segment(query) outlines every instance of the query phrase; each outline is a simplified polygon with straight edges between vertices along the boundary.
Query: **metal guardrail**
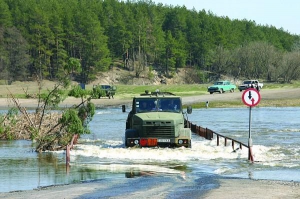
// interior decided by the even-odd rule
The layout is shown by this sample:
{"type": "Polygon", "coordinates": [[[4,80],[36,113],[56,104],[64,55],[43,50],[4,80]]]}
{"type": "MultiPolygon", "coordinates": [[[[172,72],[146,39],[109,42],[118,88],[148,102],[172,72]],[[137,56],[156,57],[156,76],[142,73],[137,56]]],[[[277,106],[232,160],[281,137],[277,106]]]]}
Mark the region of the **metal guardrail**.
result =
{"type": "Polygon", "coordinates": [[[230,138],[228,137],[215,132],[207,128],[205,128],[198,126],[195,124],[191,123],[191,122],[186,120],[186,124],[188,128],[190,128],[192,132],[206,139],[210,140],[214,139],[213,138],[215,134],[217,137],[217,146],[221,145],[220,144],[220,137],[225,139],[224,144],[226,147],[229,140],[231,140],[231,144],[234,151],[235,149],[235,144],[236,142],[239,146],[239,149],[242,149],[242,146],[249,148],[249,146],[243,143],[232,138],[230,138]]]}

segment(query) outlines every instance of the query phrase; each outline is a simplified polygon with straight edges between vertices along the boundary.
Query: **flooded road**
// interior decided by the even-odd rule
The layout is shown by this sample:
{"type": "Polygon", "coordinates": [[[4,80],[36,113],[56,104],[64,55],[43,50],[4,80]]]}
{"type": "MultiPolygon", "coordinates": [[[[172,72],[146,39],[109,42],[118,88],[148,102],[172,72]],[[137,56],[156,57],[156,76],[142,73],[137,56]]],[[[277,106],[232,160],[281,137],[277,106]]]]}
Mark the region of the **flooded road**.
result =
{"type": "MultiPolygon", "coordinates": [[[[119,195],[113,187],[119,186],[122,192],[131,190],[134,186],[138,190],[142,191],[152,187],[154,192],[169,195],[168,189],[174,189],[173,195],[180,190],[180,194],[188,194],[192,187],[202,184],[203,192],[217,186],[216,178],[232,177],[256,179],[265,179],[293,181],[300,181],[300,148],[299,144],[300,139],[299,114],[300,108],[252,108],[252,136],[253,142],[254,164],[247,162],[248,152],[245,148],[234,152],[231,146],[216,146],[216,138],[210,141],[193,134],[192,149],[182,148],[171,149],[157,148],[124,148],[124,141],[125,121],[128,113],[122,113],[121,108],[117,108],[109,108],[97,109],[95,117],[90,124],[91,134],[82,136],[79,143],[71,152],[71,168],[67,171],[65,165],[65,152],[47,152],[39,154],[34,152],[34,144],[30,141],[0,141],[0,176],[2,180],[0,187],[0,192],[6,192],[20,190],[31,190],[44,186],[79,183],[84,182],[103,182],[103,186],[107,186],[103,195],[119,195]]],[[[248,108],[210,108],[206,109],[194,109],[188,120],[200,126],[209,128],[216,132],[246,143],[248,138],[248,120],[249,112],[248,108]]]]}

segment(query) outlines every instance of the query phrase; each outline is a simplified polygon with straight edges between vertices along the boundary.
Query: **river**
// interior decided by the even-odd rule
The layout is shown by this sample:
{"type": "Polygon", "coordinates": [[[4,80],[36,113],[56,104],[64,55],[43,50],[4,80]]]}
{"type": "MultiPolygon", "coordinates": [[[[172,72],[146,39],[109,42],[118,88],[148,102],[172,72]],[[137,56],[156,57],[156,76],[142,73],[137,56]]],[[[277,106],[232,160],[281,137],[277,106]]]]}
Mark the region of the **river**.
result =
{"type": "MultiPolygon", "coordinates": [[[[192,148],[178,148],[174,149],[164,148],[124,148],[124,138],[125,122],[128,112],[123,113],[121,107],[97,109],[96,114],[90,124],[91,134],[82,136],[79,142],[71,152],[71,167],[67,170],[65,164],[65,152],[46,152],[39,154],[34,151],[34,142],[21,140],[17,141],[0,141],[0,192],[4,192],[35,189],[46,186],[103,180],[107,182],[117,181],[124,184],[129,179],[133,178],[140,183],[147,179],[148,184],[155,184],[157,180],[170,183],[174,185],[181,181],[188,181],[192,183],[205,183],[212,188],[216,184],[208,183],[209,176],[214,176],[236,178],[267,179],[272,180],[295,181],[300,182],[300,128],[299,124],[300,116],[298,107],[286,107],[282,108],[270,107],[256,107],[251,109],[251,135],[253,143],[254,164],[248,161],[248,148],[238,149],[237,145],[234,151],[230,143],[225,147],[221,138],[221,146],[216,146],[216,138],[210,141],[193,134],[192,148]]],[[[248,142],[249,132],[249,108],[218,108],[194,109],[192,114],[188,115],[188,120],[197,125],[208,128],[216,132],[246,143],[248,142]]]]}

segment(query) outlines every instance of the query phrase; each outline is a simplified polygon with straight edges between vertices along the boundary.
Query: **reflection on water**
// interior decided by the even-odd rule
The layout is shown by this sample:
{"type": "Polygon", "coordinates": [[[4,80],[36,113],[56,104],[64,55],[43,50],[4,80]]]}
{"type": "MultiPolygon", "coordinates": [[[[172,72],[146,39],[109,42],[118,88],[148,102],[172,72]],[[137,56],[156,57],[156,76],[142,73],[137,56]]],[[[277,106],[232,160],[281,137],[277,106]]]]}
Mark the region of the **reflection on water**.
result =
{"type": "MultiPolygon", "coordinates": [[[[216,138],[210,141],[193,135],[192,148],[161,149],[157,148],[131,149],[124,148],[123,142],[127,113],[122,113],[121,108],[110,108],[106,109],[98,109],[95,116],[90,124],[91,134],[82,136],[77,146],[71,152],[71,162],[69,170],[65,169],[65,152],[47,152],[38,154],[34,152],[35,146],[31,141],[0,141],[0,177],[2,181],[0,185],[0,192],[34,189],[43,186],[74,183],[109,178],[117,179],[147,176],[165,176],[169,175],[181,178],[200,178],[203,173],[257,179],[272,179],[300,181],[299,171],[300,167],[300,130],[299,123],[300,119],[299,108],[254,108],[252,114],[252,129],[253,149],[255,164],[251,164],[247,161],[248,151],[244,149],[234,151],[231,146],[224,146],[224,141],[220,140],[221,146],[216,147],[216,138]]],[[[240,141],[247,143],[248,133],[249,112],[247,108],[209,109],[194,109],[189,119],[192,123],[209,128],[217,132],[240,141]]]]}
{"type": "Polygon", "coordinates": [[[1,179],[3,180],[0,186],[0,191],[21,190],[36,188],[36,187],[49,185],[49,182],[60,182],[62,177],[62,176],[56,174],[62,173],[62,167],[59,163],[62,159],[61,154],[49,153],[43,153],[39,154],[33,151],[35,147],[31,141],[25,141],[22,140],[18,141],[0,141],[0,158],[1,162],[0,163],[1,179]]]}
{"type": "MultiPolygon", "coordinates": [[[[96,157],[82,157],[84,156],[73,157],[70,168],[68,169],[65,164],[65,152],[53,152],[38,153],[34,152],[34,145],[29,141],[0,141],[0,146],[1,150],[0,157],[0,175],[3,183],[0,186],[0,192],[5,192],[19,190],[29,190],[44,186],[77,183],[84,181],[91,181],[106,178],[119,178],[148,175],[146,174],[161,175],[167,174],[170,175],[180,175],[184,174],[185,166],[175,164],[172,168],[171,163],[168,165],[170,168],[152,165],[153,163],[147,163],[150,165],[133,164],[120,161],[102,160],[96,157]]],[[[87,146],[93,146],[89,142],[87,146]]],[[[102,145],[97,142],[98,147],[102,145]]],[[[122,150],[128,150],[123,148],[122,150]]]]}
{"type": "MultiPolygon", "coordinates": [[[[127,178],[131,178],[144,176],[148,176],[159,175],[163,173],[164,177],[167,174],[177,174],[183,178],[184,180],[186,177],[186,172],[189,172],[189,170],[186,165],[176,165],[178,166],[171,167],[169,172],[165,171],[162,171],[161,168],[150,169],[145,168],[141,168],[137,169],[131,168],[130,171],[125,172],[125,177],[127,178]]],[[[136,166],[134,167],[141,167],[141,165],[136,166]]]]}
{"type": "Polygon", "coordinates": [[[34,147],[30,141],[0,141],[0,175],[1,177],[0,192],[5,192],[19,190],[29,190],[44,186],[64,184],[76,183],[89,180],[100,179],[107,175],[105,172],[77,166],[78,165],[72,165],[68,172],[65,163],[65,152],[53,153],[38,153],[34,152],[34,147]]]}

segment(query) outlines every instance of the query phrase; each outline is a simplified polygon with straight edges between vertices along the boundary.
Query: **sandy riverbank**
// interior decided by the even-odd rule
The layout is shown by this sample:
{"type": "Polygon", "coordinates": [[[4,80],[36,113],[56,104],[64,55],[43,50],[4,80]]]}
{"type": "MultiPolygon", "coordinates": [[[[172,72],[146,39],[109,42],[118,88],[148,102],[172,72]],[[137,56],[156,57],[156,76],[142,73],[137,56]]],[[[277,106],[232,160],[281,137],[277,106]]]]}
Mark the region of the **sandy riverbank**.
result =
{"type": "MultiPolygon", "coordinates": [[[[188,198],[222,199],[233,199],[237,198],[262,199],[292,199],[300,198],[300,189],[299,183],[278,181],[241,179],[218,179],[219,187],[204,192],[202,191],[208,188],[200,186],[192,186],[190,192],[196,195],[188,198]]],[[[102,193],[106,191],[107,187],[101,182],[91,182],[89,183],[74,184],[68,185],[47,187],[36,190],[25,191],[6,193],[0,193],[0,198],[15,199],[34,199],[42,198],[53,199],[57,199],[61,198],[68,199],[80,198],[82,199],[87,198],[91,199],[101,198],[102,193]]],[[[147,198],[171,198],[166,196],[172,195],[172,189],[167,188],[163,189],[159,192],[154,193],[150,190],[146,191],[137,191],[134,189],[127,191],[124,195],[118,194],[122,196],[115,196],[112,192],[111,197],[104,197],[107,198],[123,199],[140,198],[142,199],[147,198]],[[147,193],[151,191],[151,195],[147,193]]],[[[177,197],[181,199],[186,197],[177,197]]]]}

